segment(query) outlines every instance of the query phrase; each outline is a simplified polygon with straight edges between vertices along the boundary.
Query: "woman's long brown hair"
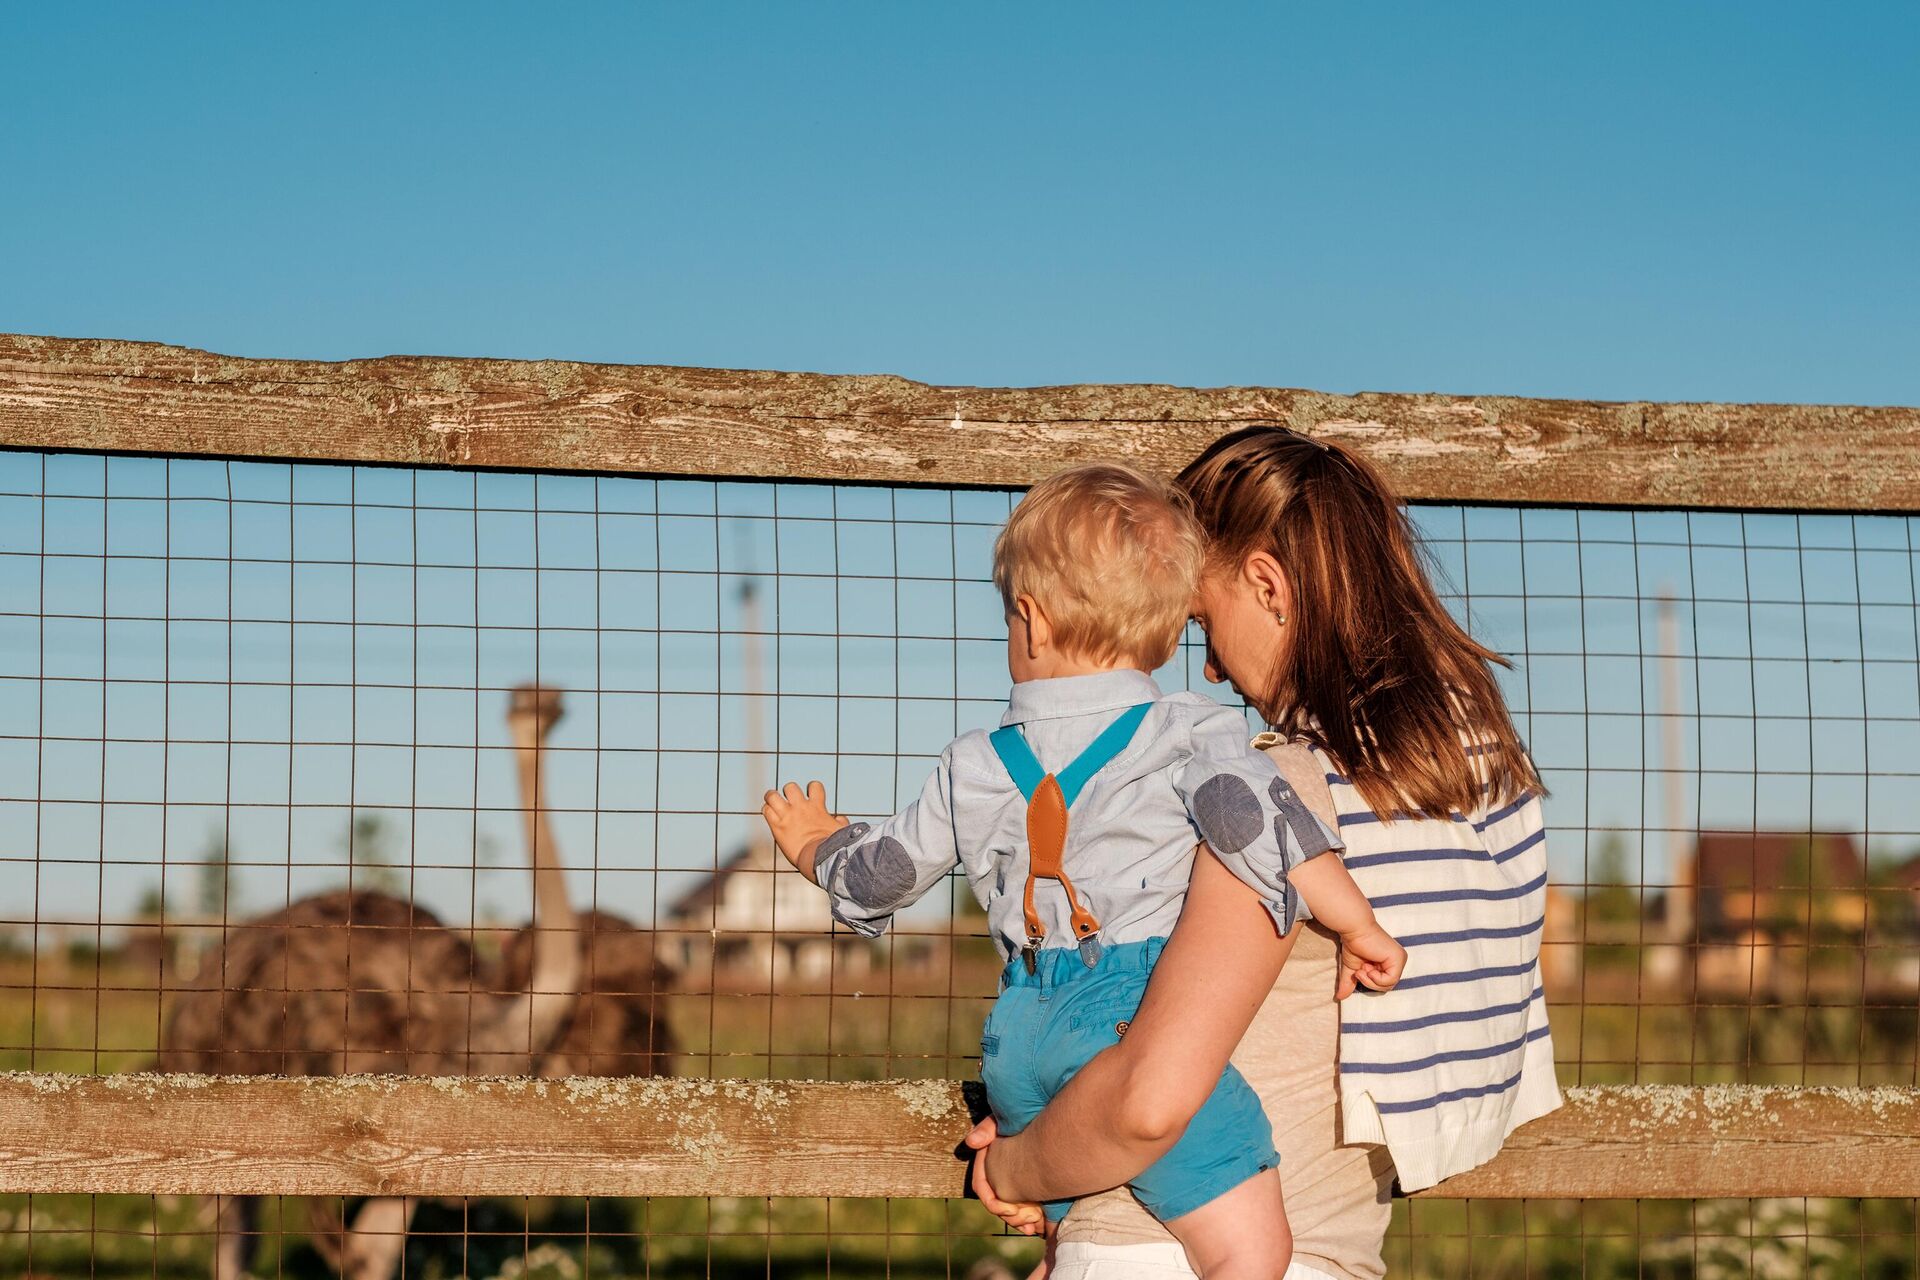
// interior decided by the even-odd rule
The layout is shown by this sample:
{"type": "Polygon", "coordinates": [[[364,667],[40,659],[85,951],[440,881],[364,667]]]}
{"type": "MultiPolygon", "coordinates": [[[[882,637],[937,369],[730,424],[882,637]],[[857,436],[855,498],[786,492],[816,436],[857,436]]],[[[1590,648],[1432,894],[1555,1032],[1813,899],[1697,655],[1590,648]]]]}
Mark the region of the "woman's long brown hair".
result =
{"type": "Polygon", "coordinates": [[[1473,813],[1485,803],[1502,804],[1539,785],[1488,664],[1510,665],[1502,656],[1472,639],[1443,606],[1430,583],[1425,550],[1391,487],[1367,461],[1343,447],[1277,427],[1252,427],[1229,434],[1205,449],[1178,477],[1209,540],[1210,571],[1239,564],[1255,550],[1273,554],[1292,581],[1290,654],[1258,708],[1275,729],[1323,748],[1376,812],[1473,813]]]}

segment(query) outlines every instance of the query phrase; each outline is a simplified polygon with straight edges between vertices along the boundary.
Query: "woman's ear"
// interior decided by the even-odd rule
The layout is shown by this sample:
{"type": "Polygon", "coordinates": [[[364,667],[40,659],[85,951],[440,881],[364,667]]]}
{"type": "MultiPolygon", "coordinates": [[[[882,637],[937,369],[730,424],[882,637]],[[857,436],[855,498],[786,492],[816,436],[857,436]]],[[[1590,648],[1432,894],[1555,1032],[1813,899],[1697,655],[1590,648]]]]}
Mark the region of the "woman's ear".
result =
{"type": "Polygon", "coordinates": [[[1289,576],[1277,560],[1268,552],[1257,550],[1248,555],[1242,566],[1242,577],[1257,604],[1265,611],[1283,617],[1291,617],[1293,610],[1293,595],[1289,576]]]}
{"type": "Polygon", "coordinates": [[[1043,651],[1051,647],[1051,624],[1044,611],[1030,595],[1022,594],[1015,599],[1015,609],[1024,624],[1026,635],[1026,651],[1029,659],[1037,659],[1043,651]]]}

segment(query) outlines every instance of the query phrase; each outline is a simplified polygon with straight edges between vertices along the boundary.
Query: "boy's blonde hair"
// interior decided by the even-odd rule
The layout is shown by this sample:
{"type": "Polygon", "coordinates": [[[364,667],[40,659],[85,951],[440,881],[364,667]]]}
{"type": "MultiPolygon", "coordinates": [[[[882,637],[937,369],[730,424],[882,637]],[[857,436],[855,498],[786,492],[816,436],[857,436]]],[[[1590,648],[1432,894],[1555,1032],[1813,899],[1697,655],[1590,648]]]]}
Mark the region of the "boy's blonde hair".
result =
{"type": "Polygon", "coordinates": [[[995,543],[993,577],[1010,618],[1019,595],[1031,596],[1048,615],[1057,645],[1069,652],[1096,661],[1123,660],[1150,671],[1172,658],[1187,620],[1204,560],[1204,538],[1184,494],[1169,483],[1117,463],[1092,463],[1065,469],[1036,484],[1019,504],[995,543]]]}

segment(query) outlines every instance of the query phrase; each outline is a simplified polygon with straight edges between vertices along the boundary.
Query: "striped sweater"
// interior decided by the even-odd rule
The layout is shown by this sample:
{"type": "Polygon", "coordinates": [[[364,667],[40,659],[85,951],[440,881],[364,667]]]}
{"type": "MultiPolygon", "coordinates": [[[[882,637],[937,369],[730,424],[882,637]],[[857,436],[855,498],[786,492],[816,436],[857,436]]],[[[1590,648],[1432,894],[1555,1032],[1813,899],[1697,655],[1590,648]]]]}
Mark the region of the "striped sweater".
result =
{"type": "Polygon", "coordinates": [[[1404,1191],[1424,1188],[1491,1159],[1514,1128],[1561,1105],[1539,967],[1547,879],[1545,834],[1539,796],[1531,792],[1495,810],[1439,818],[1404,813],[1383,820],[1323,753],[1315,751],[1325,770],[1346,849],[1345,864],[1386,928],[1410,953],[1405,976],[1391,993],[1358,993],[1343,1003],[1340,1048],[1343,1141],[1386,1145],[1404,1191]]]}

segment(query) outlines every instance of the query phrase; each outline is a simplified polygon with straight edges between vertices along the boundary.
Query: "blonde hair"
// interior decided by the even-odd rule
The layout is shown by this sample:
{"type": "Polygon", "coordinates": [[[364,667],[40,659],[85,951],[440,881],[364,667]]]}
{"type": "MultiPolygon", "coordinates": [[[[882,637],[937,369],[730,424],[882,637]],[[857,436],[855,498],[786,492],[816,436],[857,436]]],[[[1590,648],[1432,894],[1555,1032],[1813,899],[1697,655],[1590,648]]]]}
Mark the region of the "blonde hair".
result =
{"type": "Polygon", "coordinates": [[[1019,504],[995,543],[993,577],[1010,618],[1019,595],[1031,596],[1045,612],[1061,649],[1097,661],[1124,660],[1151,671],[1171,658],[1187,621],[1205,556],[1205,541],[1184,494],[1167,482],[1116,463],[1092,463],[1065,469],[1036,484],[1019,504]]]}

